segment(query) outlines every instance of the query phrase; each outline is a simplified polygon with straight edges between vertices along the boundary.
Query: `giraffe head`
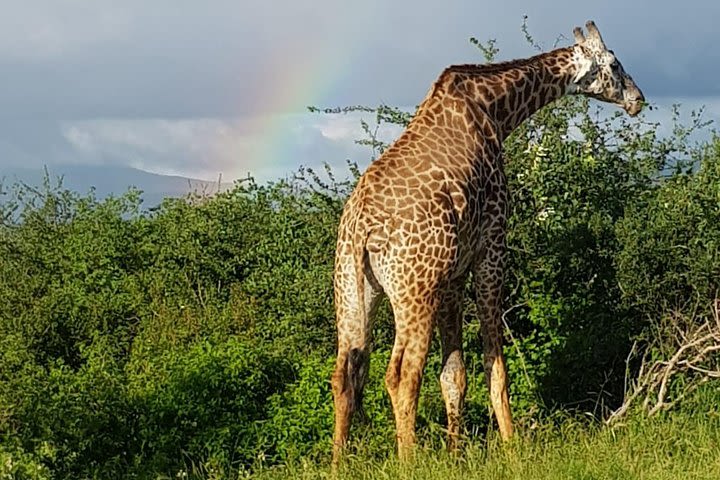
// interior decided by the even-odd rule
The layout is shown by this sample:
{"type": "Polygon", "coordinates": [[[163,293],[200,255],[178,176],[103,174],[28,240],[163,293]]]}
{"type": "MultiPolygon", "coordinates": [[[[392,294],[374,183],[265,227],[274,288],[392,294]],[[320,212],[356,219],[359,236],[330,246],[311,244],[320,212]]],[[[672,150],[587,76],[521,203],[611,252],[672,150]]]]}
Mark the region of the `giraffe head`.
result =
{"type": "Polygon", "coordinates": [[[629,74],[627,74],[612,50],[607,48],[593,20],[586,23],[587,37],[579,26],[573,30],[576,43],[573,48],[573,61],[576,73],[570,86],[570,93],[580,93],[610,103],[620,106],[631,116],[637,115],[641,110],[645,102],[644,96],[629,74]]]}

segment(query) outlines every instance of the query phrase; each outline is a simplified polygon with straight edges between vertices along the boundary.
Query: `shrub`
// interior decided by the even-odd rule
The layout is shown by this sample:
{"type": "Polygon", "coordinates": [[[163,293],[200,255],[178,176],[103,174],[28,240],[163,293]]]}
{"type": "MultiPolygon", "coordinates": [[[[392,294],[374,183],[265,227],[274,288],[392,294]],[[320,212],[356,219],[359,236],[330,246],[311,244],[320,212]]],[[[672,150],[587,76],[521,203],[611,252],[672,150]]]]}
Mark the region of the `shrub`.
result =
{"type": "Polygon", "coordinates": [[[262,446],[262,433],[261,422],[267,418],[270,397],[280,391],[291,376],[292,369],[286,360],[268,350],[266,345],[234,337],[219,343],[200,341],[183,350],[169,350],[157,358],[140,358],[131,365],[132,374],[128,378],[133,406],[138,415],[136,436],[141,447],[138,453],[154,470],[170,472],[188,458],[204,458],[222,465],[253,465],[262,446]]]}

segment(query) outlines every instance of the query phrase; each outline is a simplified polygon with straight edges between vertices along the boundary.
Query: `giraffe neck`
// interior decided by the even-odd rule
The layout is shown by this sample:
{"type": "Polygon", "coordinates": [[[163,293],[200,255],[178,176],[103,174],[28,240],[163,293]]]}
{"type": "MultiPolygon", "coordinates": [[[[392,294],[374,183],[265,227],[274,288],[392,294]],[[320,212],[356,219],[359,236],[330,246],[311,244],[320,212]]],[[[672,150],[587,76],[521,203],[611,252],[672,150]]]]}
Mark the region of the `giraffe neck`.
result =
{"type": "Polygon", "coordinates": [[[527,118],[542,107],[573,91],[573,81],[577,68],[573,61],[574,49],[570,47],[555,50],[526,59],[487,65],[462,65],[449,67],[439,79],[434,90],[440,90],[453,97],[462,96],[485,112],[497,126],[497,133],[501,142],[527,118]]]}

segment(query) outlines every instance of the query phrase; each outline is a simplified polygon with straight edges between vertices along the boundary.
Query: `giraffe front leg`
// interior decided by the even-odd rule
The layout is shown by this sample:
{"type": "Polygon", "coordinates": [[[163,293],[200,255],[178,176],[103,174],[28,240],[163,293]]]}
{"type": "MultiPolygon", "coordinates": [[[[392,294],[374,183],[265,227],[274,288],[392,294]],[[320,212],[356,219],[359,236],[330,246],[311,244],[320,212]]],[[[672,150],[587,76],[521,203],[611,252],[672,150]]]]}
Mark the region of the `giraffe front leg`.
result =
{"type": "Polygon", "coordinates": [[[441,337],[443,365],[440,379],[442,394],[445,402],[447,418],[447,446],[449,451],[456,451],[459,446],[463,404],[466,390],[466,369],[463,361],[462,340],[462,308],[464,289],[464,278],[448,291],[442,304],[438,318],[438,325],[441,337]]]}
{"type": "MultiPolygon", "coordinates": [[[[486,377],[489,387],[492,406],[497,420],[501,438],[508,441],[513,435],[513,428],[511,411],[509,403],[509,399],[507,381],[507,371],[501,343],[497,342],[492,345],[484,347],[484,353],[485,359],[484,364],[486,377]]],[[[483,329],[484,335],[489,333],[487,329],[483,329]]]]}
{"type": "Polygon", "coordinates": [[[497,274],[486,268],[477,273],[482,276],[476,280],[478,301],[478,308],[481,319],[481,332],[483,340],[483,360],[486,379],[489,390],[492,407],[497,420],[502,440],[508,440],[513,434],[512,418],[509,402],[506,365],[503,353],[503,338],[501,312],[500,304],[502,283],[497,274]]]}
{"type": "Polygon", "coordinates": [[[484,368],[492,405],[502,440],[509,440],[513,434],[512,416],[509,403],[507,369],[503,351],[503,335],[501,306],[503,279],[504,247],[504,234],[495,237],[491,248],[486,248],[485,253],[479,261],[474,273],[474,279],[481,324],[481,333],[483,341],[484,368]]]}

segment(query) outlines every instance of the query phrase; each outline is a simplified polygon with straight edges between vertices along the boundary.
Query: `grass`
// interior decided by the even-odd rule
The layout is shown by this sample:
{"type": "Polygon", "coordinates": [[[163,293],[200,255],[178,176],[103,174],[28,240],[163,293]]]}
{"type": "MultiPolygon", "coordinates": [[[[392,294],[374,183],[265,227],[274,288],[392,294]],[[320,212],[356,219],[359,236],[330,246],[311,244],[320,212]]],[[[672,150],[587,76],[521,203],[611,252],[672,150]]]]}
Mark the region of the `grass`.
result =
{"type": "Polygon", "coordinates": [[[637,420],[613,428],[584,424],[575,420],[568,420],[553,426],[549,425],[529,431],[520,432],[510,444],[502,445],[494,435],[482,444],[468,441],[461,456],[453,457],[443,452],[420,448],[411,467],[400,465],[394,458],[378,459],[361,453],[348,456],[337,476],[332,476],[327,465],[302,461],[281,467],[269,468],[255,472],[253,478],[266,480],[340,478],[345,479],[488,479],[520,479],[524,480],[541,479],[616,479],[620,480],[639,479],[657,480],[672,479],[720,479],[720,414],[676,414],[662,418],[637,420]]]}

